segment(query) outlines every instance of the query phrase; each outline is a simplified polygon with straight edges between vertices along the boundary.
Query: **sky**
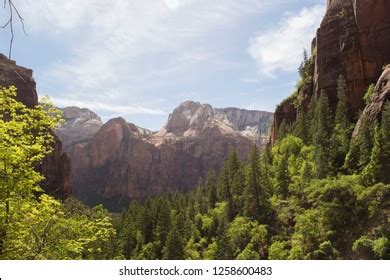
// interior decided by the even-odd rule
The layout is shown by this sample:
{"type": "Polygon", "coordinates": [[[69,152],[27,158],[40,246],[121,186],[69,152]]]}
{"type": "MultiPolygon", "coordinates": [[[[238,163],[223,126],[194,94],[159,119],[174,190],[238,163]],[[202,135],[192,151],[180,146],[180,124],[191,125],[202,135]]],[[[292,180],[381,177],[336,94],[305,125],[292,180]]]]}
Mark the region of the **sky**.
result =
{"type": "MultiPolygon", "coordinates": [[[[273,112],[277,104],[293,92],[297,78],[297,69],[302,59],[303,49],[308,49],[325,12],[325,0],[99,0],[13,0],[24,20],[27,37],[23,34],[20,24],[15,20],[15,35],[12,58],[19,65],[33,69],[39,95],[48,95],[58,107],[76,106],[90,109],[100,115],[104,121],[120,116],[131,122],[148,129],[157,130],[165,124],[169,114],[182,102],[191,100],[209,104],[217,108],[232,107],[273,112]]],[[[0,30],[0,52],[7,54],[10,35],[8,30],[0,30]]],[[[0,7],[0,18],[6,22],[6,11],[0,7]]]]}

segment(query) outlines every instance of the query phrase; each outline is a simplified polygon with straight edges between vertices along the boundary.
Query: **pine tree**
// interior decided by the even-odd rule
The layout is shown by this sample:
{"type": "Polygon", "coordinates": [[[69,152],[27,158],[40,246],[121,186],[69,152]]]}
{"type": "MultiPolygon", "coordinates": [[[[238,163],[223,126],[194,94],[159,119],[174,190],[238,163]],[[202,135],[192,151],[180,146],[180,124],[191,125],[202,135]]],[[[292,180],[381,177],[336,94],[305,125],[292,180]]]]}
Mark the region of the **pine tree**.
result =
{"type": "Polygon", "coordinates": [[[207,212],[207,206],[208,208],[207,202],[205,199],[205,198],[207,194],[206,186],[203,186],[201,179],[198,184],[195,188],[195,195],[194,193],[195,199],[195,207],[196,211],[203,214],[207,212]]]}
{"type": "Polygon", "coordinates": [[[289,174],[288,165],[288,153],[283,153],[285,154],[281,155],[281,159],[278,165],[277,166],[276,174],[275,175],[277,190],[278,194],[284,199],[286,199],[288,195],[288,188],[291,182],[291,179],[289,174]]]}
{"type": "Polygon", "coordinates": [[[311,61],[310,61],[308,53],[306,49],[304,49],[303,52],[303,60],[300,65],[298,69],[298,72],[301,78],[302,79],[306,79],[309,74],[310,65],[311,61]]]}
{"type": "Polygon", "coordinates": [[[306,118],[307,134],[308,132],[307,138],[307,142],[304,144],[312,144],[315,132],[316,126],[315,119],[316,105],[317,103],[315,95],[312,95],[307,109],[306,118]]]}
{"type": "Polygon", "coordinates": [[[374,133],[372,124],[371,124],[364,115],[360,120],[360,130],[358,135],[354,138],[352,140],[350,144],[349,150],[347,154],[343,168],[352,174],[352,173],[361,172],[368,164],[370,160],[373,146],[373,137],[374,133]]]}
{"type": "Polygon", "coordinates": [[[232,192],[231,185],[231,181],[229,177],[229,174],[227,165],[225,163],[225,165],[222,170],[220,176],[220,192],[221,200],[223,200],[227,202],[226,214],[228,218],[228,222],[229,221],[233,220],[236,214],[236,208],[232,192]]]}
{"type": "Polygon", "coordinates": [[[348,152],[353,126],[351,120],[351,113],[349,103],[347,97],[347,86],[346,81],[342,75],[339,76],[338,83],[337,91],[338,97],[338,102],[336,110],[335,121],[335,127],[333,131],[332,138],[332,146],[333,168],[335,171],[340,169],[344,165],[345,158],[348,152]]]}
{"type": "Polygon", "coordinates": [[[237,152],[234,150],[230,154],[227,160],[227,164],[229,183],[231,187],[231,193],[233,197],[235,208],[236,214],[242,213],[242,196],[245,184],[245,180],[244,173],[242,169],[241,163],[238,158],[237,152]]]}
{"type": "Polygon", "coordinates": [[[278,140],[280,141],[287,136],[288,132],[288,127],[287,123],[285,119],[283,119],[279,126],[278,131],[278,140]]]}
{"type": "Polygon", "coordinates": [[[227,230],[228,226],[227,225],[227,221],[224,219],[222,219],[218,228],[217,233],[217,249],[215,255],[215,259],[220,260],[231,260],[233,256],[229,238],[228,239],[227,230]]]}
{"type": "Polygon", "coordinates": [[[375,125],[374,127],[370,121],[363,117],[361,127],[361,131],[358,137],[359,155],[359,160],[358,165],[359,171],[363,169],[370,162],[371,154],[374,144],[374,137],[373,137],[375,133],[374,131],[375,125]]]}
{"type": "MultiPolygon", "coordinates": [[[[261,216],[261,208],[260,195],[261,189],[260,172],[259,159],[259,155],[256,145],[252,150],[250,159],[247,182],[244,193],[244,215],[251,218],[255,220],[259,220],[261,216]]],[[[267,194],[263,193],[262,195],[264,196],[267,194]]]]}
{"type": "Polygon", "coordinates": [[[386,184],[390,184],[390,102],[388,99],[384,105],[382,112],[381,127],[382,134],[383,138],[383,162],[382,164],[384,169],[383,176],[383,182],[386,184]]]}
{"type": "Polygon", "coordinates": [[[178,222],[178,218],[177,214],[175,210],[173,210],[171,216],[171,224],[170,228],[163,251],[163,259],[168,260],[180,260],[184,259],[185,253],[185,243],[181,232],[178,227],[179,227],[178,222]]]}
{"type": "Polygon", "coordinates": [[[270,194],[272,191],[271,171],[272,159],[272,154],[271,149],[270,147],[266,147],[263,153],[260,158],[260,169],[261,183],[266,193],[270,194]]]}
{"type": "Polygon", "coordinates": [[[371,155],[369,164],[365,167],[362,173],[362,182],[367,186],[373,185],[377,183],[381,182],[384,177],[386,172],[384,166],[385,159],[383,158],[384,154],[383,148],[384,144],[384,140],[381,128],[377,127],[375,131],[375,135],[374,146],[371,155]]]}
{"type": "Polygon", "coordinates": [[[332,113],[329,106],[329,102],[327,97],[324,91],[322,91],[316,107],[315,118],[315,132],[313,136],[313,144],[316,148],[315,156],[317,171],[317,177],[321,179],[326,177],[326,176],[330,175],[332,169],[331,162],[331,145],[332,119],[332,113]]]}
{"type": "Polygon", "coordinates": [[[217,179],[216,175],[214,171],[210,171],[206,179],[206,191],[208,199],[209,208],[215,208],[215,206],[218,200],[217,191],[217,187],[216,189],[217,183],[217,179]]]}
{"type": "Polygon", "coordinates": [[[154,232],[154,239],[157,243],[157,256],[160,260],[162,256],[162,251],[163,247],[166,242],[168,234],[170,230],[171,214],[171,210],[168,202],[166,198],[159,198],[156,202],[155,212],[154,214],[156,218],[156,228],[154,232]]]}
{"type": "Polygon", "coordinates": [[[307,119],[307,114],[304,109],[300,109],[298,112],[294,129],[294,136],[301,138],[304,142],[304,143],[308,143],[309,139],[309,131],[307,119]]]}

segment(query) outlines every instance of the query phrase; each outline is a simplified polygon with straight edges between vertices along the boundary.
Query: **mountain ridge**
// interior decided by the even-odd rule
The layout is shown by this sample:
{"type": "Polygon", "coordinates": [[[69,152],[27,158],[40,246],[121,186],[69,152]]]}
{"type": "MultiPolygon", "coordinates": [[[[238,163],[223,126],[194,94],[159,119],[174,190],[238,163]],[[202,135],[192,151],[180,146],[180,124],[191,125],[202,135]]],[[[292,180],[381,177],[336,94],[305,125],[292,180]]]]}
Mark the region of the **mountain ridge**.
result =
{"type": "MultiPolygon", "coordinates": [[[[273,113],[250,110],[230,109],[215,109],[210,105],[191,101],[180,104],[169,117],[165,126],[157,132],[153,133],[128,122],[121,117],[112,119],[101,125],[99,129],[84,142],[76,141],[72,148],[68,149],[73,165],[71,179],[74,189],[74,194],[91,205],[103,203],[111,209],[116,210],[132,199],[141,200],[159,193],[174,191],[187,191],[192,189],[200,179],[205,177],[210,170],[219,170],[230,151],[236,150],[239,157],[243,160],[255,144],[262,149],[268,141],[273,113]],[[253,128],[252,135],[244,134],[251,132],[248,128],[253,128]],[[242,130],[238,129],[239,124],[242,130]]],[[[67,134],[65,128],[73,126],[65,124],[60,131],[61,135],[67,134]]],[[[91,120],[83,120],[78,123],[87,124],[87,129],[91,120]]],[[[67,119],[73,124],[78,122],[73,119],[67,119]]],[[[82,132],[82,124],[76,131],[82,132]]],[[[94,114],[89,113],[88,115],[94,118],[94,114]]],[[[72,142],[66,139],[65,143],[72,142]]]]}

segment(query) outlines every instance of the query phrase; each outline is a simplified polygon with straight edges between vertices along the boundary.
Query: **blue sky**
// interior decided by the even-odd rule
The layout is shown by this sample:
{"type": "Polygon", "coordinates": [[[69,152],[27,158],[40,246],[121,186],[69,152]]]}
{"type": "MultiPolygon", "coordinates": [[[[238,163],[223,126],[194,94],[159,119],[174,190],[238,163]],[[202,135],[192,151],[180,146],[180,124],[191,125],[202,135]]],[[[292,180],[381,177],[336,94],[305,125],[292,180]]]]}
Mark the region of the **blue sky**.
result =
{"type": "MultiPolygon", "coordinates": [[[[273,111],[276,105],[293,91],[297,77],[297,68],[301,60],[303,48],[308,48],[325,11],[325,0],[89,0],[13,0],[24,17],[28,36],[24,36],[18,26],[14,43],[13,58],[20,65],[33,69],[40,96],[48,94],[57,105],[62,107],[73,105],[90,108],[106,120],[120,115],[130,122],[149,129],[158,130],[166,121],[169,113],[183,101],[192,100],[210,104],[215,107],[235,107],[260,110],[273,111]]],[[[7,53],[9,37],[8,30],[0,30],[0,52],[7,53]]],[[[5,19],[5,11],[1,10],[1,18],[5,19]]]]}

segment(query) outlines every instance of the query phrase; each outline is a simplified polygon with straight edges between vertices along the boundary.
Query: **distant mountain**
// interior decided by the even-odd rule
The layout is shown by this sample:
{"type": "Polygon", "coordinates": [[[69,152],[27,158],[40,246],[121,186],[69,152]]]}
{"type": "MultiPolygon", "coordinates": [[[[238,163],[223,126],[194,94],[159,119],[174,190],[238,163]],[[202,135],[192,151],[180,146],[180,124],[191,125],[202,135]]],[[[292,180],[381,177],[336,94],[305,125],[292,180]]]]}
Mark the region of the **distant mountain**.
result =
{"type": "Polygon", "coordinates": [[[159,131],[155,133],[126,122],[123,118],[112,119],[98,129],[101,123],[99,118],[93,113],[85,109],[77,109],[73,107],[63,111],[67,121],[58,131],[60,136],[67,145],[72,162],[72,179],[75,195],[90,204],[103,203],[112,210],[118,210],[130,200],[135,199],[141,200],[159,193],[177,190],[182,191],[187,191],[193,188],[200,178],[204,178],[211,169],[218,170],[230,151],[235,149],[241,158],[247,156],[253,145],[264,146],[268,141],[273,114],[267,112],[243,110],[234,108],[220,109],[214,109],[210,105],[189,101],[181,104],[169,117],[167,124],[159,131]]]}
{"type": "Polygon", "coordinates": [[[103,123],[98,115],[88,109],[84,108],[83,109],[76,107],[67,107],[62,109],[61,108],[65,122],[60,126],[56,129],[55,134],[59,137],[63,144],[63,148],[66,152],[70,153],[75,145],[80,144],[84,144],[88,142],[93,136],[103,125],[103,123]]]}
{"type": "Polygon", "coordinates": [[[167,141],[196,138],[201,136],[203,132],[211,128],[218,128],[222,134],[233,136],[241,136],[249,139],[258,145],[263,146],[267,144],[269,135],[270,124],[273,114],[268,112],[249,110],[234,108],[217,109],[207,104],[202,104],[198,102],[188,101],[178,106],[170,116],[166,125],[157,133],[151,136],[149,141],[157,145],[167,141]]]}

